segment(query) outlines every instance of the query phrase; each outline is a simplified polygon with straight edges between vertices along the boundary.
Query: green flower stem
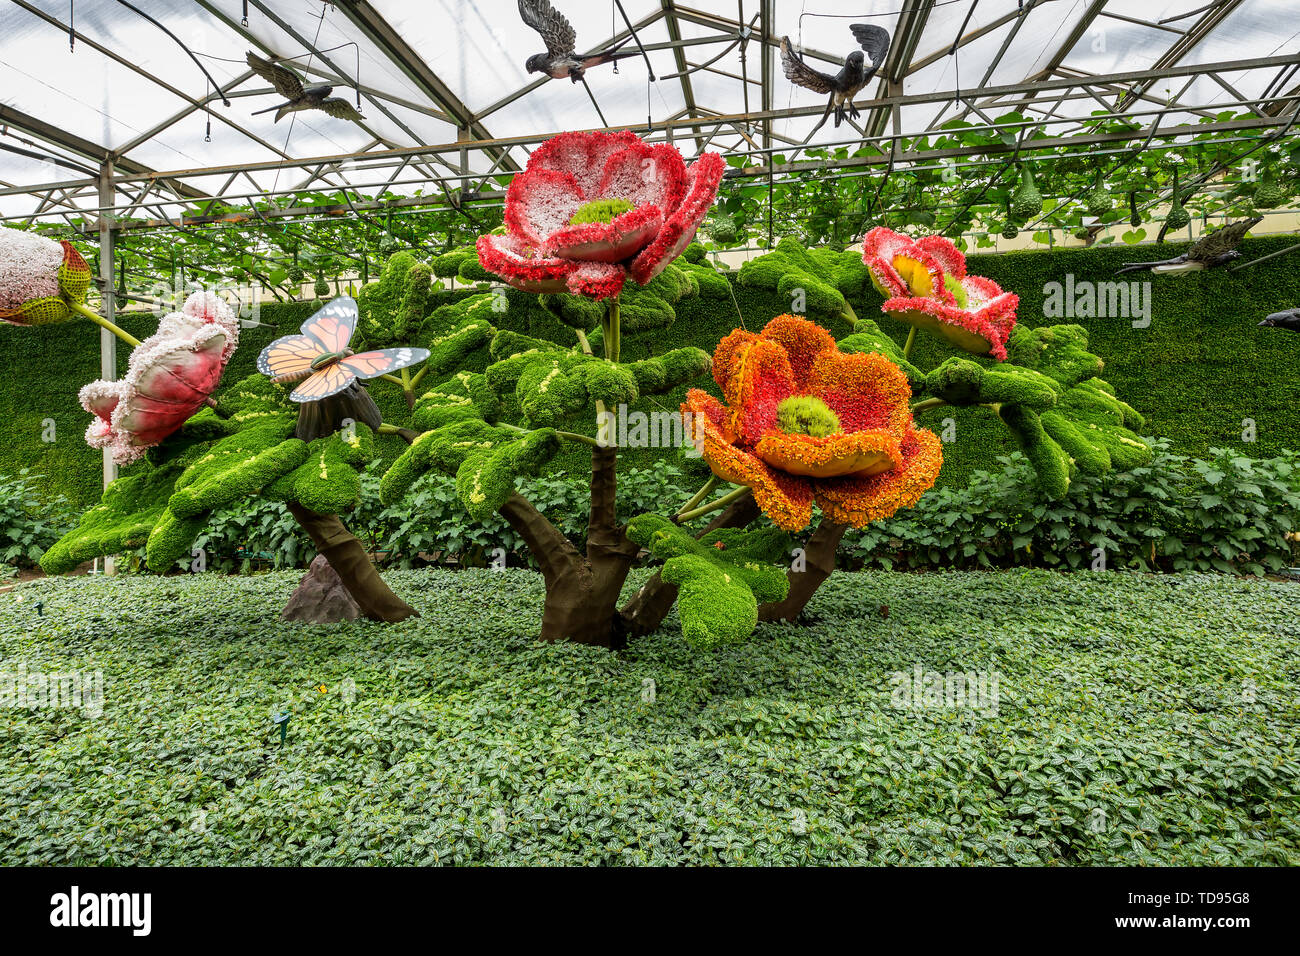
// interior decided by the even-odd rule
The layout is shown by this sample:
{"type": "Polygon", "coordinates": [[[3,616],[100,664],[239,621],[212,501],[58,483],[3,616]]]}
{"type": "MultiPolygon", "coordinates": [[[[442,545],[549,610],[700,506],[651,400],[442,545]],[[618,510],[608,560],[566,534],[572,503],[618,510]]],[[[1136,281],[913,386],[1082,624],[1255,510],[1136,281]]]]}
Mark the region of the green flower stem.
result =
{"type": "Polygon", "coordinates": [[[858,319],[855,311],[846,297],[845,298],[844,307],[841,314],[844,319],[851,324],[857,323],[858,319]]]}
{"type": "Polygon", "coordinates": [[[593,351],[584,331],[580,329],[575,329],[579,345],[586,355],[593,355],[593,351]]]}
{"type": "Polygon", "coordinates": [[[108,320],[104,318],[83,304],[75,302],[68,302],[69,306],[103,328],[107,329],[132,347],[137,347],[141,344],[139,340],[108,320]]]}
{"type": "Polygon", "coordinates": [[[679,522],[685,522],[712,512],[724,508],[748,494],[752,491],[749,486],[741,486],[708,504],[677,514],[674,518],[679,522]]]}
{"type": "MultiPolygon", "coordinates": [[[[559,437],[566,440],[576,442],[594,447],[604,447],[593,437],[566,431],[557,430],[555,434],[559,437]]],[[[498,422],[497,427],[505,428],[523,434],[531,433],[529,429],[507,422],[498,422]]]]}
{"type": "Polygon", "coordinates": [[[397,426],[387,423],[381,423],[376,430],[380,434],[397,435],[410,444],[420,437],[421,433],[411,429],[397,426]]]}
{"type": "Polygon", "coordinates": [[[916,325],[912,325],[905,343],[903,354],[904,359],[910,359],[910,355],[916,335],[917,329],[916,325]]]}
{"type": "Polygon", "coordinates": [[[395,383],[400,386],[405,390],[406,384],[403,379],[389,373],[385,373],[378,376],[379,379],[395,383]]]}
{"type": "Polygon", "coordinates": [[[678,511],[675,520],[680,520],[680,515],[691,510],[697,506],[716,488],[721,480],[715,475],[711,475],[709,479],[699,491],[684,505],[678,511]]]}
{"type": "Polygon", "coordinates": [[[411,379],[410,386],[410,390],[414,390],[421,382],[428,370],[428,365],[425,364],[417,371],[411,379]]]}
{"type": "Polygon", "coordinates": [[[910,408],[913,415],[935,408],[950,404],[943,399],[935,397],[923,400],[915,404],[910,408]]]}
{"type": "Polygon", "coordinates": [[[621,340],[621,313],[619,296],[608,300],[607,312],[604,324],[604,343],[605,357],[610,361],[618,363],[619,359],[621,340]]]}

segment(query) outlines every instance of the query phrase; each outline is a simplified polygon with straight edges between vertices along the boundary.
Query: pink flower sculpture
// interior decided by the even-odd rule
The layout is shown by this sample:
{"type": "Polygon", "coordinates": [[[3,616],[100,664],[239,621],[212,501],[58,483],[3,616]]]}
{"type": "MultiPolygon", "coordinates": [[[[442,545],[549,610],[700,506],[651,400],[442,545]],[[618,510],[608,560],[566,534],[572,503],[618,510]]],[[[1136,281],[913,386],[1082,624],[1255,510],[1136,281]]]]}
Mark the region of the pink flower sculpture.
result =
{"type": "Polygon", "coordinates": [[[687,247],[714,200],[725,166],[719,153],[706,152],[687,168],[679,150],[668,144],[649,145],[629,131],[564,133],[549,140],[532,153],[526,169],[515,176],[506,194],[505,233],[480,236],[476,246],[482,266],[516,288],[536,292],[570,292],[598,300],[618,295],[627,277],[644,286],[687,247]]]}
{"type": "Polygon", "coordinates": [[[888,315],[942,336],[964,350],[1004,360],[1007,356],[1005,344],[1016,321],[1017,295],[1003,291],[993,280],[967,274],[964,254],[949,240],[941,236],[927,236],[917,241],[884,227],[875,227],[863,239],[863,257],[876,288],[887,298],[882,307],[888,315]]]}
{"type": "Polygon", "coordinates": [[[72,317],[72,305],[84,303],[91,278],[89,266],[72,245],[64,240],[58,242],[38,234],[0,227],[0,320],[15,325],[31,326],[62,322],[72,317]]]}
{"type": "Polygon", "coordinates": [[[83,387],[78,396],[83,407],[95,417],[86,432],[86,440],[92,447],[109,448],[117,464],[131,464],[175,431],[204,405],[218,384],[227,361],[236,346],[239,333],[238,320],[229,307],[212,292],[196,292],[187,299],[181,312],[168,314],[160,321],[158,331],[132,350],[126,376],[118,381],[97,380],[83,387]]]}

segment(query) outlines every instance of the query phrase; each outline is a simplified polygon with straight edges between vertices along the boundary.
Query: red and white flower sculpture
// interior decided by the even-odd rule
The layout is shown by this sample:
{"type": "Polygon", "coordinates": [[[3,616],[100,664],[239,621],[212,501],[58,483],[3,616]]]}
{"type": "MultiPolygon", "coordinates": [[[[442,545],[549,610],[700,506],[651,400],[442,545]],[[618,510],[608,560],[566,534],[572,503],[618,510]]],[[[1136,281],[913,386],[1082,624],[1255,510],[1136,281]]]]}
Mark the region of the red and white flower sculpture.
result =
{"type": "Polygon", "coordinates": [[[686,249],[714,201],[725,166],[719,153],[706,152],[688,167],[677,149],[669,144],[648,145],[630,131],[565,133],[548,140],[532,154],[525,170],[515,176],[506,194],[505,233],[480,236],[476,246],[482,266],[516,288],[539,293],[568,291],[598,300],[618,295],[628,276],[643,286],[686,249]]]}
{"type": "Polygon", "coordinates": [[[130,355],[127,374],[119,381],[98,380],[83,387],[78,396],[83,407],[95,417],[86,433],[86,441],[93,447],[110,449],[117,464],[131,464],[175,431],[205,404],[220,380],[225,364],[238,343],[239,330],[238,318],[220,298],[211,292],[196,292],[187,299],[181,311],[164,316],[156,333],[140,343],[130,355]]]}
{"type": "Polygon", "coordinates": [[[0,321],[15,325],[30,326],[57,323],[71,318],[76,305],[84,303],[91,279],[90,268],[74,247],[66,241],[56,241],[34,233],[5,228],[0,230],[0,321]]]}
{"type": "Polygon", "coordinates": [[[916,240],[883,227],[875,227],[863,238],[863,257],[875,286],[886,298],[881,309],[897,319],[939,335],[966,351],[1005,360],[1007,356],[1005,344],[1016,321],[1017,295],[1002,290],[995,282],[982,276],[967,275],[964,254],[949,240],[941,236],[929,236],[916,240]]]}

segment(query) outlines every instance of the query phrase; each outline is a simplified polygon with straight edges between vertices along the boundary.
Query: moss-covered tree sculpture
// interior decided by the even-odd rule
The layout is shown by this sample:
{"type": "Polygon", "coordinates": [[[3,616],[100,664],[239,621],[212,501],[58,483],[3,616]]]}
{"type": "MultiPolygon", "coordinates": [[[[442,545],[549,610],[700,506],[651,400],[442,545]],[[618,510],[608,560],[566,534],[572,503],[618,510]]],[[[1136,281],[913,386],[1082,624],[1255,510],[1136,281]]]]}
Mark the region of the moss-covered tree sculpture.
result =
{"type": "Polygon", "coordinates": [[[795,620],[833,569],[841,535],[915,503],[934,482],[943,461],[940,439],[914,423],[915,412],[942,405],[984,407],[1006,424],[1029,456],[1048,495],[1063,495],[1073,473],[1128,468],[1151,456],[1134,431],[1142,420],[1097,377],[1102,368],[1078,326],[1028,329],[1015,325],[1016,296],[965,270],[963,255],[944,238],[911,239],[879,228],[866,236],[863,253],[804,249],[789,240],[741,268],[738,282],[779,292],[801,306],[755,330],[736,329],[709,354],[686,346],[635,361],[623,361],[623,339],[672,326],[679,302],[696,295],[734,301],[729,283],[690,245],[722,178],[722,159],[707,152],[688,168],[672,146],[646,144],[630,133],[565,134],[540,147],[508,189],[504,228],[424,264],[401,252],[359,297],[358,348],[401,346],[428,350],[421,367],[378,378],[403,388],[409,420],[392,424],[326,407],[302,415],[280,386],[261,374],[231,385],[148,452],[148,460],[106,490],[103,501],[46,556],[48,570],[63,570],[91,556],[146,545],[150,567],[165,569],[184,556],[212,510],[251,493],[286,501],[369,617],[396,621],[413,611],[389,591],[341,520],[360,495],[358,473],[382,441],[407,443],[381,478],[380,498],[394,504],[427,472],[452,476],[460,502],[478,520],[499,512],[523,539],[546,583],[540,636],[612,647],[659,627],[675,605],[686,641],[701,649],[746,639],[759,620],[795,620]],[[701,488],[677,506],[618,522],[619,411],[692,382],[711,370],[716,392],[693,387],[680,407],[685,436],[710,470],[701,488]],[[518,489],[519,478],[541,472],[566,445],[591,456],[587,546],[581,551],[518,489]],[[913,327],[901,348],[873,320],[858,320],[848,302],[870,284],[884,293],[884,314],[913,327]],[[910,361],[917,328],[953,347],[959,354],[925,371],[910,361]],[[619,601],[629,571],[643,554],[663,565],[625,604],[619,601]],[[434,280],[452,277],[481,289],[449,302],[434,297],[434,280]],[[815,319],[836,315],[854,323],[839,342],[815,319]]]}

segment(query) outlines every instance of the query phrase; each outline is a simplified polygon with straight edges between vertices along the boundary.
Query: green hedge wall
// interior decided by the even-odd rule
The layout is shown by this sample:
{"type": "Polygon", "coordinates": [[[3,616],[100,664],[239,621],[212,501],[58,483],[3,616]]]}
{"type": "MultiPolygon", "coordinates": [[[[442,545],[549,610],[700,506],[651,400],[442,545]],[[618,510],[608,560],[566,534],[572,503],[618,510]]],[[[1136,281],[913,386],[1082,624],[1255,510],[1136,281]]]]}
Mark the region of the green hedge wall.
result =
{"type": "MultiPolygon", "coordinates": [[[[1075,281],[1108,281],[1121,262],[1165,258],[1185,249],[1181,243],[1160,246],[1115,247],[970,256],[969,268],[1020,294],[1019,321],[1030,326],[1068,320],[1088,328],[1092,350],[1107,360],[1105,375],[1123,398],[1148,417],[1147,433],[1171,438],[1176,452],[1203,456],[1211,446],[1232,447],[1260,457],[1300,445],[1300,334],[1256,326],[1266,313],[1300,306],[1300,251],[1233,273],[1226,270],[1155,278],[1144,272],[1126,278],[1152,282],[1152,322],[1138,330],[1125,318],[1043,319],[1044,286],[1073,274],[1075,281]],[[1243,422],[1254,420],[1257,441],[1242,442],[1243,422]]],[[[85,445],[83,435],[88,419],[75,400],[80,386],[98,377],[98,330],[81,321],[60,326],[0,329],[0,416],[9,424],[8,441],[0,445],[0,474],[29,467],[43,475],[44,486],[82,506],[98,499],[100,454],[85,445]],[[45,418],[55,420],[56,441],[42,442],[45,418]]],[[[709,350],[741,320],[753,331],[789,308],[776,294],[734,285],[735,300],[700,298],[678,302],[675,326],[623,341],[623,356],[628,362],[689,344],[709,350]]],[[[942,409],[925,414],[921,421],[938,431],[948,414],[956,418],[956,441],[946,445],[942,484],[963,485],[970,472],[1015,447],[1003,427],[985,412],[942,409]]],[[[260,348],[277,336],[291,332],[318,306],[316,302],[264,305],[260,327],[246,328],[225,377],[230,382],[253,372],[260,348]]],[[[572,331],[526,304],[528,295],[510,292],[511,310],[497,318],[503,328],[571,343],[572,331]]],[[[370,387],[387,420],[405,422],[405,403],[396,386],[379,381],[370,387]]],[[[1243,261],[1256,258],[1295,242],[1291,237],[1268,237],[1243,242],[1243,261]]],[[[928,369],[948,353],[924,335],[919,337],[913,360],[928,369]]],[[[556,460],[556,468],[582,474],[589,468],[583,448],[573,446],[556,460]]],[[[140,338],[153,332],[156,320],[147,315],[127,318],[122,326],[140,338]]],[[[640,410],[676,409],[684,389],[640,404],[640,410]]],[[[880,298],[873,293],[852,304],[860,317],[879,317],[880,298]]],[[[660,449],[630,451],[630,464],[645,465],[665,454],[660,449]]],[[[908,327],[882,318],[881,325],[902,343],[908,327]]],[[[827,322],[836,337],[849,333],[846,321],[827,322]]],[[[389,458],[402,450],[397,438],[382,443],[389,458]]],[[[123,370],[128,349],[118,350],[123,370]]]]}

